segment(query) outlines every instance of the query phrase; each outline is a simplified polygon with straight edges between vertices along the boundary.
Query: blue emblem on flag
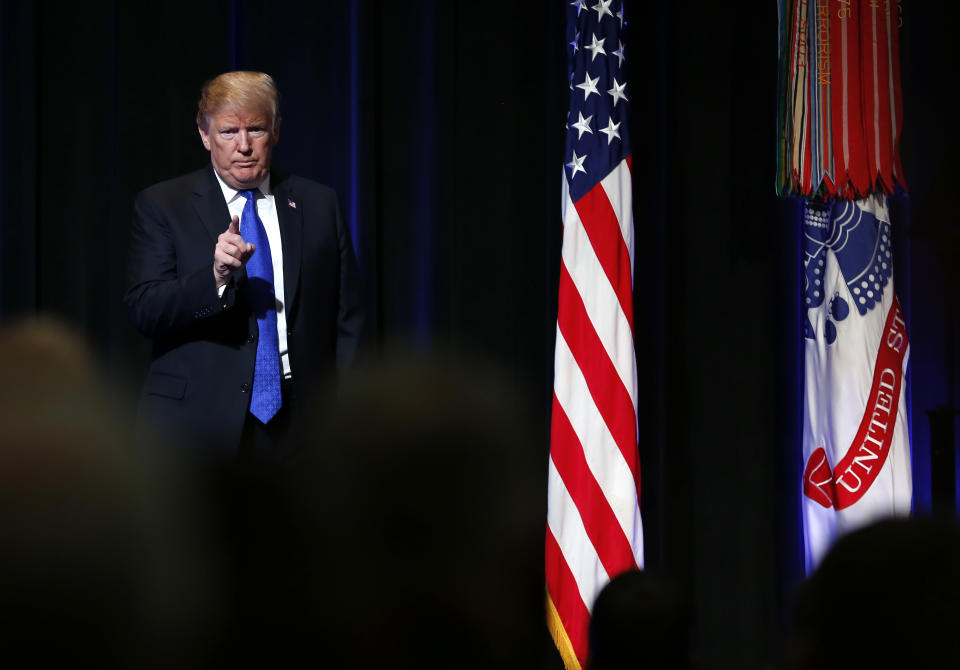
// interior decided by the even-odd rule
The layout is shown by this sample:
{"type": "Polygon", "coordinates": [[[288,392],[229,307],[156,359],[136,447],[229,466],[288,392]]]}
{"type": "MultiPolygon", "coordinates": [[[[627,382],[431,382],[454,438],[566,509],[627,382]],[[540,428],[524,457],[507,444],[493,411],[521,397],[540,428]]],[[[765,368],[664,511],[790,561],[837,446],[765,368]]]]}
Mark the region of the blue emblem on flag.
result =
{"type": "MultiPolygon", "coordinates": [[[[820,307],[828,299],[828,314],[824,335],[828,345],[836,339],[836,323],[844,320],[851,312],[847,299],[837,293],[831,296],[825,294],[823,281],[828,250],[833,252],[856,311],[862,316],[867,314],[881,301],[884,290],[892,275],[892,256],[890,248],[890,223],[878,219],[852,201],[837,200],[832,202],[806,202],[804,207],[803,242],[805,275],[804,304],[807,309],[820,307]]],[[[808,317],[804,324],[804,336],[814,340],[816,335],[808,317]]]]}

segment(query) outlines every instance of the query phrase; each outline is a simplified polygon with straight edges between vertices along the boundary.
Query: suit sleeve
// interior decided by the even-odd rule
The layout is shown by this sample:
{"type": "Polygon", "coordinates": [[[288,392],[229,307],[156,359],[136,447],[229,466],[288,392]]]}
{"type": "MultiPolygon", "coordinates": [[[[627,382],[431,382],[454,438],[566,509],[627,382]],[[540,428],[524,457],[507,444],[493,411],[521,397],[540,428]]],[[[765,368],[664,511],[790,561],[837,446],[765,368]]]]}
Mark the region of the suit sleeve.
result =
{"type": "Polygon", "coordinates": [[[143,193],[135,201],[130,243],[128,252],[127,287],[124,300],[134,324],[143,334],[152,339],[172,337],[230,307],[235,299],[235,289],[230,285],[222,298],[218,294],[212,269],[213,259],[213,246],[210,250],[210,265],[182,274],[179,269],[177,244],[170,220],[174,210],[164,207],[143,193]]]}
{"type": "Polygon", "coordinates": [[[336,364],[339,371],[349,367],[356,359],[361,347],[365,331],[365,317],[362,284],[349,228],[341,217],[339,206],[335,201],[335,213],[337,228],[340,260],[339,297],[337,324],[336,364]]]}

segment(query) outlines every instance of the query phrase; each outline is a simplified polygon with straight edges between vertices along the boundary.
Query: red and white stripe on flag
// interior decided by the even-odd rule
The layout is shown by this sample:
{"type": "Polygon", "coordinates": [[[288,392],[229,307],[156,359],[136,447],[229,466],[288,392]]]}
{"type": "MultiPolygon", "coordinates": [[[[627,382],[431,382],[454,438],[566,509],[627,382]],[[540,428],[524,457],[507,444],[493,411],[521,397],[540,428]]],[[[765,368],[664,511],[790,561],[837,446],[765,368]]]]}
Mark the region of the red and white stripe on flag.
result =
{"type": "Polygon", "coordinates": [[[905,398],[909,345],[906,324],[894,290],[890,225],[885,195],[876,195],[856,201],[808,202],[804,208],[805,334],[805,368],[803,510],[807,571],[814,570],[838,536],[885,517],[910,514],[912,489],[909,434],[905,398]]]}
{"type": "Polygon", "coordinates": [[[628,86],[625,20],[622,2],[575,0],[567,6],[569,104],[566,127],[562,204],[563,222],[548,485],[548,510],[545,564],[548,626],[568,670],[580,670],[587,660],[590,611],[600,590],[618,573],[642,567],[642,536],[637,439],[637,381],[632,290],[634,249],[629,108],[635,92],[628,86]]]}
{"type": "Polygon", "coordinates": [[[640,478],[637,442],[637,375],[633,333],[632,276],[634,245],[630,157],[574,203],[564,177],[563,210],[564,227],[560,275],[548,488],[548,523],[546,543],[546,575],[548,595],[548,624],[568,670],[582,668],[587,656],[587,635],[591,608],[598,592],[615,574],[642,567],[642,528],[640,512],[640,478]]]}

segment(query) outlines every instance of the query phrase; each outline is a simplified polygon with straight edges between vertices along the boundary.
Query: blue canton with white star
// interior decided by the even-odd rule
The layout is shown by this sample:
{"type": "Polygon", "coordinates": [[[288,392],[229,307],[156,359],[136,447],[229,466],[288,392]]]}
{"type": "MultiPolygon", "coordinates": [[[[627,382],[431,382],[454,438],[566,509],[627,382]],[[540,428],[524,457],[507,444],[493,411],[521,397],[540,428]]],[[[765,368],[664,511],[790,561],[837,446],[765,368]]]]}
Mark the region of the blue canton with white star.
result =
{"type": "Polygon", "coordinates": [[[630,153],[627,117],[629,100],[632,93],[627,84],[623,30],[626,25],[623,10],[623,0],[568,0],[567,54],[570,103],[567,119],[564,172],[567,179],[571,198],[575,202],[607,175],[630,153]]]}

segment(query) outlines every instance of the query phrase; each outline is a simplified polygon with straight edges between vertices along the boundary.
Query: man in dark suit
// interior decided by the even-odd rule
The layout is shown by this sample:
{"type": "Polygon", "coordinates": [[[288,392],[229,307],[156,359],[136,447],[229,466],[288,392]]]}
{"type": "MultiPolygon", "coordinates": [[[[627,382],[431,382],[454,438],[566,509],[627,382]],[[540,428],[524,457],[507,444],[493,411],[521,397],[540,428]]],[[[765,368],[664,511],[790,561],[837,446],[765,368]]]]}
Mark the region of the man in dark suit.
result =
{"type": "Polygon", "coordinates": [[[268,75],[255,72],[228,72],[206,83],[202,91],[197,118],[200,137],[212,160],[208,167],[146,189],[135,200],[125,302],[138,329],[153,341],[153,353],[140,404],[140,419],[160,440],[188,446],[195,455],[232,458],[235,454],[286,458],[305,419],[304,402],[357,355],[363,320],[358,274],[349,231],[339,213],[336,195],[330,188],[305,179],[271,170],[271,156],[278,139],[280,119],[276,86],[268,75]]]}

